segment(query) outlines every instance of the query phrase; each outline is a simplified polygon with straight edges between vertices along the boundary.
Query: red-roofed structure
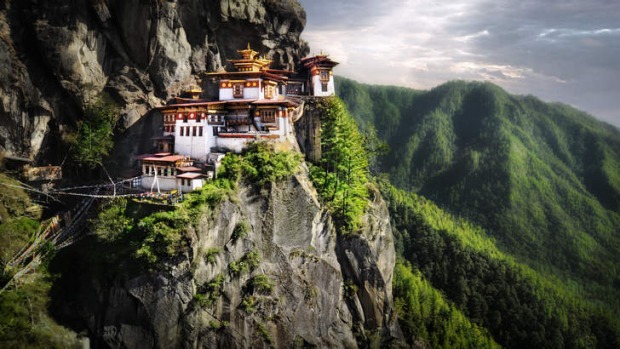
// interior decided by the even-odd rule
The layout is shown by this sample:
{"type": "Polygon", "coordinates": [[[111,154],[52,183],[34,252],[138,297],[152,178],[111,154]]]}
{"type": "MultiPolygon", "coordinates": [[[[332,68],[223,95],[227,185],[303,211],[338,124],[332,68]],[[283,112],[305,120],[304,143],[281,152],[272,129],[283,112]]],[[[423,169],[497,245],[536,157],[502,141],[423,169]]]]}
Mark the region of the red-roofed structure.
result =
{"type": "MultiPolygon", "coordinates": [[[[240,152],[251,142],[261,139],[277,142],[292,138],[293,124],[301,114],[301,99],[292,96],[307,94],[318,96],[334,95],[332,68],[338,64],[323,54],[302,59],[303,72],[296,76],[293,71],[269,68],[270,60],[262,57],[248,45],[246,49],[238,51],[242,58],[229,60],[234,69],[230,71],[223,70],[206,74],[206,77],[217,81],[219,92],[219,100],[210,101],[201,97],[202,89],[195,85],[190,86],[184,96],[176,97],[158,110],[163,116],[163,135],[152,138],[159,153],[140,157],[143,169],[143,186],[152,190],[154,187],[171,189],[193,190],[201,186],[205,176],[200,167],[192,165],[194,161],[206,164],[211,153],[240,152]]],[[[214,173],[219,160],[214,164],[205,165],[214,173]]]]}

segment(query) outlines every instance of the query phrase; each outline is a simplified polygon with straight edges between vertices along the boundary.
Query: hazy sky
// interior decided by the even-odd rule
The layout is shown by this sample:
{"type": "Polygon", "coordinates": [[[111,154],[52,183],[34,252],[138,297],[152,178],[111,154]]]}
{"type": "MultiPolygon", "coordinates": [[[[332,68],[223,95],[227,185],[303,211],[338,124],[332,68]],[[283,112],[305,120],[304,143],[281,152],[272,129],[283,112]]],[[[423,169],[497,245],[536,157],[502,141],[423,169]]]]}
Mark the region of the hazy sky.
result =
{"type": "Polygon", "coordinates": [[[300,0],[307,13],[307,25],[302,37],[310,43],[312,53],[318,53],[322,50],[341,63],[336,69],[336,74],[367,83],[398,85],[422,89],[429,89],[451,79],[487,80],[500,85],[510,92],[520,94],[532,94],[548,101],[558,101],[570,104],[610,123],[620,126],[620,0],[367,0],[300,0]]]}

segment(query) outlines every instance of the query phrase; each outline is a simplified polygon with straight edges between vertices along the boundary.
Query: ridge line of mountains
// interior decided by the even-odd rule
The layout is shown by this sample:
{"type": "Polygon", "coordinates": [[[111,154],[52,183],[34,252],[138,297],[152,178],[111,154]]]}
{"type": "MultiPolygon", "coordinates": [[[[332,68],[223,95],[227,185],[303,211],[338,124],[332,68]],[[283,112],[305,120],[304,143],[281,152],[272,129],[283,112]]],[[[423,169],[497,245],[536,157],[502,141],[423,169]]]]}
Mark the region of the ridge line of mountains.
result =
{"type": "MultiPolygon", "coordinates": [[[[620,130],[569,106],[544,102],[534,97],[511,95],[491,83],[452,81],[423,92],[401,87],[367,85],[337,77],[337,91],[366,137],[373,172],[388,206],[398,259],[394,275],[394,301],[401,329],[411,347],[606,348],[620,347],[620,182],[620,130]]],[[[80,2],[63,0],[48,3],[34,0],[7,0],[0,7],[0,152],[29,159],[39,164],[60,163],[67,151],[66,136],[82,122],[87,99],[106,91],[119,106],[122,117],[110,165],[126,169],[133,154],[140,153],[161,124],[149,110],[164,103],[203,71],[215,71],[247,44],[273,57],[276,65],[291,69],[309,50],[300,36],[306,16],[298,1],[198,0],[155,2],[116,0],[80,2]]],[[[0,343],[48,347],[46,331],[53,332],[55,345],[75,336],[48,314],[49,290],[55,285],[43,269],[24,288],[0,295],[0,343]]],[[[23,190],[0,191],[0,251],[4,259],[10,250],[36,232],[39,217],[26,209],[32,204],[23,190]]],[[[151,338],[152,326],[141,323],[148,317],[121,279],[115,281],[111,298],[134,313],[117,312],[115,320],[129,334],[126,338],[151,338]]],[[[210,322],[198,316],[210,338],[226,341],[227,321],[210,322]]],[[[316,301],[316,284],[295,283],[295,296],[309,303],[316,301]]],[[[200,262],[201,291],[214,287],[211,262],[200,262]]],[[[313,265],[315,251],[296,250],[290,256],[293,265],[313,265]]],[[[247,204],[260,211],[259,202],[284,203],[247,191],[247,204]]],[[[356,293],[354,286],[322,279],[335,292],[356,293]]],[[[97,304],[96,292],[83,297],[76,278],[64,286],[76,287],[81,301],[97,304]]],[[[238,227],[224,213],[216,225],[227,233],[238,227]]],[[[268,345],[270,327],[253,335],[257,345],[268,345]]],[[[229,202],[236,220],[250,219],[237,202],[229,202]]],[[[191,280],[184,280],[183,301],[192,302],[191,280]]],[[[58,297],[54,304],[71,313],[79,302],[58,304],[58,297]]],[[[281,195],[291,187],[309,187],[309,183],[281,184],[281,195]]],[[[225,289],[242,288],[244,279],[226,283],[225,289]]],[[[86,265],[74,265],[71,253],[65,259],[76,273],[86,265]]],[[[94,306],[88,310],[102,319],[106,312],[94,306]]],[[[212,260],[231,262],[210,249],[212,260]]],[[[96,270],[102,270],[87,256],[79,255],[96,270]]],[[[294,340],[302,347],[313,344],[300,337],[294,340]]],[[[83,327],[73,317],[65,326],[83,327]]],[[[233,249],[238,255],[246,252],[241,243],[233,249]]],[[[97,258],[104,259],[116,255],[101,251],[97,258]]],[[[258,238],[245,243],[262,244],[266,239],[258,238]]],[[[120,244],[118,254],[133,246],[120,244]]],[[[103,329],[92,337],[108,335],[103,329]]],[[[329,234],[321,235],[330,247],[329,234]]],[[[158,344],[143,339],[140,345],[158,344]]],[[[14,183],[0,176],[0,183],[14,183]]],[[[252,319],[250,327],[262,328],[252,319]]],[[[330,260],[319,268],[329,269],[330,260]]],[[[357,345],[352,336],[347,345],[357,345]]],[[[235,293],[234,300],[247,296],[235,293]]],[[[261,300],[274,301],[263,294],[261,300]]],[[[337,320],[346,324],[348,316],[337,320]]],[[[86,282],[97,283],[83,275],[86,282]]]]}
{"type": "MultiPolygon", "coordinates": [[[[612,333],[606,339],[595,340],[585,347],[613,347],[618,341],[618,321],[615,315],[620,311],[620,130],[571,107],[557,103],[545,103],[534,97],[510,95],[496,85],[480,82],[451,81],[428,91],[419,91],[401,87],[365,85],[339,76],[336,82],[339,95],[347,105],[362,130],[377,148],[388,148],[375,159],[375,172],[389,184],[383,194],[389,203],[398,251],[405,258],[475,322],[484,324],[500,344],[509,347],[571,347],[578,342],[566,335],[559,341],[550,337],[534,342],[514,338],[514,331],[522,317],[512,318],[513,324],[491,319],[493,311],[504,309],[507,299],[484,293],[488,283],[506,283],[505,277],[488,276],[489,263],[498,263],[520,275],[528,275],[531,292],[544,294],[545,283],[557,290],[539,297],[539,301],[552,304],[550,312],[566,312],[582,320],[592,316],[598,320],[588,320],[612,333]],[[452,218],[444,218],[441,209],[424,209],[427,198],[450,213],[452,218]],[[485,307],[492,308],[481,317],[480,302],[471,300],[480,295],[486,296],[485,307]],[[439,216],[454,223],[425,228],[439,216]],[[471,234],[480,235],[488,240],[473,239],[471,234]],[[493,297],[500,298],[501,306],[492,301],[493,297]]],[[[532,323],[544,324],[543,315],[532,323]]],[[[531,328],[529,335],[540,332],[531,328]]],[[[536,311],[534,304],[528,311],[536,311]]],[[[573,324],[575,329],[583,325],[573,324]]]]}

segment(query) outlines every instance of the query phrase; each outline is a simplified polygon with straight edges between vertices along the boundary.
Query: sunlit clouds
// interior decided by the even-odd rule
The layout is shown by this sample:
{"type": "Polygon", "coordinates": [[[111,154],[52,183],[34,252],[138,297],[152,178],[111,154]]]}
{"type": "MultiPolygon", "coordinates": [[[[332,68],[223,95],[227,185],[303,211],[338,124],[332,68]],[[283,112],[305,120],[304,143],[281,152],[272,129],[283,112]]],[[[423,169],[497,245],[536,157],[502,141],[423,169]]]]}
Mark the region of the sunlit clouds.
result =
{"type": "Polygon", "coordinates": [[[609,122],[620,126],[620,2],[601,0],[588,1],[560,0],[539,1],[483,0],[456,0],[448,2],[425,0],[382,1],[300,0],[307,12],[307,26],[303,36],[310,44],[313,54],[323,51],[342,64],[337,69],[337,74],[367,83],[401,85],[421,89],[428,89],[450,80],[458,79],[491,81],[514,93],[536,95],[546,100],[571,104],[609,122]]]}

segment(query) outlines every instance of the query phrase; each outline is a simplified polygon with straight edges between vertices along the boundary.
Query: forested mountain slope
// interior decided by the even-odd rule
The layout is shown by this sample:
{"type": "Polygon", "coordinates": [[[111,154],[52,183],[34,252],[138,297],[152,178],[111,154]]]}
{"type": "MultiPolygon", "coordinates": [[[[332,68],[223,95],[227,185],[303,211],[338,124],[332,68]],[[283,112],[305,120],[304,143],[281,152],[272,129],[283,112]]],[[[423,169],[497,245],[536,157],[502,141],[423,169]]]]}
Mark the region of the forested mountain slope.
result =
{"type": "MultiPolygon", "coordinates": [[[[620,133],[617,128],[598,121],[586,114],[566,105],[545,103],[531,96],[515,96],[490,83],[454,81],[428,91],[418,91],[397,87],[363,85],[340,77],[337,82],[337,91],[356,118],[362,130],[376,129],[376,135],[389,144],[389,151],[379,158],[379,170],[388,173],[390,180],[395,186],[417,192],[432,200],[442,207],[483,227],[504,252],[527,264],[542,275],[556,276],[590,302],[600,304],[614,311],[619,311],[620,264],[620,133]]],[[[424,245],[413,242],[404,254],[426,253],[424,245]]],[[[392,217],[396,224],[401,223],[398,217],[392,217]]]]}
{"type": "Polygon", "coordinates": [[[468,322],[485,328],[496,342],[507,348],[614,348],[620,346],[620,325],[614,311],[584,297],[581,289],[546,273],[536,271],[500,250],[492,239],[486,236],[485,230],[464,220],[450,215],[425,198],[393,187],[388,183],[382,182],[382,194],[388,203],[395,236],[401,256],[411,264],[413,275],[407,276],[408,263],[399,266],[395,275],[395,301],[400,311],[401,326],[405,333],[414,333],[414,337],[428,338],[433,347],[490,347],[484,340],[484,334],[473,330],[465,331],[453,320],[448,320],[448,313],[453,317],[461,312],[465,315],[468,322]],[[458,310],[435,313],[423,310],[434,306],[432,298],[424,294],[426,281],[458,310]],[[418,281],[410,283],[412,287],[399,287],[403,279],[418,281]],[[456,342],[444,343],[447,337],[456,342]]]}

